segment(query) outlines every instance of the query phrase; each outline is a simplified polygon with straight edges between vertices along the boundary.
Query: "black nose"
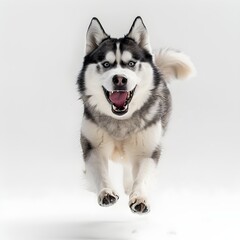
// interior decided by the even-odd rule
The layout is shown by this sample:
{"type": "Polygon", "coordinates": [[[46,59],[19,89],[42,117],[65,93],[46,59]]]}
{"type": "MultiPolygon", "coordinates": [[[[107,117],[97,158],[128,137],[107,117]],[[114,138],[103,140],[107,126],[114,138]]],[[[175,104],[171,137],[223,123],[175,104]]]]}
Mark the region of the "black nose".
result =
{"type": "Polygon", "coordinates": [[[116,86],[121,87],[126,86],[127,82],[127,78],[123,77],[125,76],[118,75],[114,75],[112,80],[115,87],[116,86]]]}

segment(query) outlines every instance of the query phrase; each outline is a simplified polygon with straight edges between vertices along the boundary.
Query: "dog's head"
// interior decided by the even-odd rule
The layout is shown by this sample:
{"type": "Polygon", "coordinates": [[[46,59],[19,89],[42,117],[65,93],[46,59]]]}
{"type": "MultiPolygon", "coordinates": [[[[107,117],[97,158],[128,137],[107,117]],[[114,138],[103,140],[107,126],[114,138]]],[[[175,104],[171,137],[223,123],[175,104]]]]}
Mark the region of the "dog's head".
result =
{"type": "Polygon", "coordinates": [[[134,21],[127,35],[118,39],[110,37],[104,30],[101,24],[97,18],[93,18],[87,31],[86,48],[86,54],[82,70],[78,81],[81,94],[87,97],[88,103],[98,111],[112,117],[119,119],[124,119],[130,117],[136,110],[140,109],[147,100],[153,90],[160,81],[160,76],[153,62],[153,57],[151,52],[151,48],[146,28],[141,17],[137,17],[134,21]]]}
{"type": "Polygon", "coordinates": [[[129,32],[125,37],[118,39],[110,37],[104,30],[98,19],[93,18],[87,32],[86,53],[80,86],[81,93],[87,96],[91,105],[97,108],[98,111],[116,118],[122,118],[126,115],[130,116],[129,112],[133,113],[141,104],[146,99],[141,99],[141,91],[148,95],[148,91],[153,87],[153,81],[152,58],[150,46],[146,29],[141,18],[137,16],[129,32]]]}

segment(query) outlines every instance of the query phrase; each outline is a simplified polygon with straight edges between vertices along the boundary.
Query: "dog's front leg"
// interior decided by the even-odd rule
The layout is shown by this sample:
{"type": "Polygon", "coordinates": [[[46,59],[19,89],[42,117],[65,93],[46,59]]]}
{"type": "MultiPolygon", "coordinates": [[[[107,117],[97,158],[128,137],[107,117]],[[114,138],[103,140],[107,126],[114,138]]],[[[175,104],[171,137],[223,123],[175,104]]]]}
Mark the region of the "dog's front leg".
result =
{"type": "Polygon", "coordinates": [[[159,160],[161,153],[161,138],[162,128],[161,121],[144,130],[131,137],[125,146],[125,151],[128,155],[127,156],[132,166],[132,171],[133,183],[132,190],[129,197],[129,206],[134,213],[138,213],[140,214],[149,212],[150,208],[148,200],[148,195],[149,185],[151,178],[155,172],[157,164],[159,160]]]}
{"type": "Polygon", "coordinates": [[[149,183],[152,176],[155,170],[156,166],[156,164],[152,158],[142,158],[144,159],[139,159],[134,162],[132,171],[134,181],[133,184],[132,191],[129,197],[129,206],[131,210],[135,213],[143,214],[144,213],[148,213],[150,210],[150,208],[147,196],[148,194],[149,183]]]}
{"type": "Polygon", "coordinates": [[[96,191],[98,195],[98,202],[100,206],[104,206],[105,207],[113,205],[119,198],[119,197],[113,189],[112,185],[109,178],[108,169],[108,160],[99,154],[97,150],[91,150],[88,157],[86,161],[86,171],[87,177],[93,180],[93,184],[95,185],[96,191]]]}

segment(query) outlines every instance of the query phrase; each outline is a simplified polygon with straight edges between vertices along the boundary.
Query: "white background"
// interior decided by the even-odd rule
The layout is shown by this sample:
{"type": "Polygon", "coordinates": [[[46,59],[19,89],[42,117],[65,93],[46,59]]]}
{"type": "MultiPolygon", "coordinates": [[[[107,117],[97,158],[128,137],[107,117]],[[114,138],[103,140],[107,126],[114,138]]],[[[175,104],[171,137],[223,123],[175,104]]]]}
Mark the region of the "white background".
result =
{"type": "Polygon", "coordinates": [[[132,1],[89,0],[87,1],[73,0],[13,1],[0,1],[0,238],[4,240],[15,239],[151,239],[205,239],[240,240],[240,136],[240,46],[240,3],[236,0],[204,0],[192,1],[188,0],[132,1]],[[190,56],[196,67],[198,76],[185,82],[173,82],[171,88],[173,99],[173,113],[164,144],[165,151],[159,166],[152,197],[152,212],[147,216],[134,216],[127,207],[127,197],[123,195],[120,185],[121,181],[118,166],[113,166],[114,180],[121,195],[119,203],[110,208],[102,208],[98,207],[95,195],[85,190],[85,184],[82,172],[83,167],[79,141],[82,107],[75,82],[81,66],[84,53],[85,35],[90,20],[94,16],[99,18],[107,33],[119,38],[127,33],[134,19],[138,14],[142,17],[148,29],[153,49],[169,47],[181,50],[190,56]]]}

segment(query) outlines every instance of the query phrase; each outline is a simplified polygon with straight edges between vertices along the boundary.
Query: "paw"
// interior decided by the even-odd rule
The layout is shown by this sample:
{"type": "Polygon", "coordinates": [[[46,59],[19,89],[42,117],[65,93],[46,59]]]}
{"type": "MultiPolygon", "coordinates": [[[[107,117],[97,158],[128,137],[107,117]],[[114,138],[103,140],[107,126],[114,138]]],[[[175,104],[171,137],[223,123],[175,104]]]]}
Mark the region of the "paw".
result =
{"type": "Polygon", "coordinates": [[[101,190],[98,197],[98,202],[100,206],[107,207],[112,205],[116,203],[119,198],[119,196],[111,189],[109,188],[105,188],[101,190]]]}
{"type": "Polygon", "coordinates": [[[147,202],[146,198],[142,197],[132,197],[131,199],[130,197],[129,206],[130,208],[133,213],[144,214],[149,213],[150,211],[150,207],[148,203],[147,202]]]}

